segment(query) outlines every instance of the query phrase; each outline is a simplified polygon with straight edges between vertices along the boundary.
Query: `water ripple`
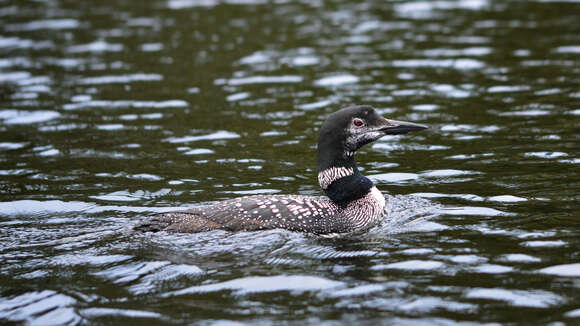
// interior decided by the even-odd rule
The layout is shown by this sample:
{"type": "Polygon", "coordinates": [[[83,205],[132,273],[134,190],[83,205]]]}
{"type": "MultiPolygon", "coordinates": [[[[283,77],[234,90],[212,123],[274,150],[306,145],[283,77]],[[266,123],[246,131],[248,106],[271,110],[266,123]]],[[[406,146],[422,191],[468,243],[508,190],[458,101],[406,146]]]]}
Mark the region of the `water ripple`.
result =
{"type": "Polygon", "coordinates": [[[236,133],[229,131],[221,130],[209,134],[197,136],[173,137],[167,138],[163,140],[170,143],[186,143],[205,140],[212,140],[233,139],[240,138],[240,135],[236,133]]]}
{"type": "Polygon", "coordinates": [[[485,299],[490,300],[505,301],[515,306],[538,308],[545,308],[563,303],[565,300],[564,298],[547,291],[537,290],[530,290],[526,291],[522,290],[512,290],[496,288],[495,289],[483,288],[476,288],[466,291],[465,296],[466,298],[475,299],[485,299]]]}
{"type": "Polygon", "coordinates": [[[257,84],[274,84],[295,83],[299,83],[303,81],[303,77],[295,75],[285,75],[283,76],[257,76],[243,77],[227,79],[218,79],[214,81],[214,84],[219,85],[225,84],[235,86],[257,84]]]}
{"type": "Polygon", "coordinates": [[[78,302],[74,298],[51,290],[45,290],[37,292],[29,292],[9,298],[0,298],[0,315],[9,320],[14,321],[24,321],[31,324],[40,325],[68,325],[77,324],[81,319],[75,312],[73,306],[78,302]]]}
{"type": "Polygon", "coordinates": [[[580,263],[576,263],[574,264],[566,264],[547,267],[539,270],[538,272],[543,274],[547,274],[560,276],[567,277],[580,277],[580,263]]]}
{"type": "Polygon", "coordinates": [[[60,30],[75,29],[81,26],[80,22],[74,19],[66,18],[58,19],[41,20],[33,21],[25,23],[17,24],[9,24],[3,27],[8,31],[25,31],[48,30],[60,30]]]}
{"type": "Polygon", "coordinates": [[[90,100],[77,103],[66,104],[62,107],[66,110],[74,110],[96,108],[161,108],[159,109],[168,108],[181,108],[189,106],[189,104],[182,100],[169,100],[157,102],[155,101],[146,101],[124,100],[115,101],[97,100],[90,100]]]}
{"type": "Polygon", "coordinates": [[[158,319],[163,316],[158,313],[140,310],[125,309],[107,308],[86,308],[79,311],[80,315],[86,318],[95,318],[115,316],[116,317],[142,318],[153,318],[158,319]]]}
{"type": "Polygon", "coordinates": [[[134,74],[114,76],[104,76],[84,78],[79,81],[82,84],[90,85],[101,84],[113,84],[118,83],[125,84],[138,81],[138,82],[145,81],[162,81],[164,76],[157,74],[145,74],[141,73],[139,74],[134,74]]]}
{"type": "Polygon", "coordinates": [[[3,119],[3,123],[9,125],[15,125],[28,124],[41,123],[60,118],[61,114],[55,111],[42,110],[34,111],[12,110],[0,110],[0,119],[3,119]]]}
{"type": "Polygon", "coordinates": [[[318,86],[329,87],[335,87],[343,85],[356,83],[360,81],[359,77],[349,74],[345,74],[341,75],[337,75],[325,77],[322,78],[314,81],[314,85],[318,86]]]}
{"type": "Polygon", "coordinates": [[[436,270],[441,269],[446,265],[443,263],[438,261],[422,260],[408,260],[410,261],[405,261],[388,264],[380,264],[376,265],[371,268],[373,270],[388,270],[392,269],[396,270],[417,271],[432,270],[436,270]]]}
{"type": "Polygon", "coordinates": [[[277,275],[279,276],[259,277],[247,277],[224,282],[211,284],[207,285],[195,286],[180,290],[168,293],[163,295],[164,297],[173,296],[178,296],[199,293],[215,292],[227,290],[233,290],[236,295],[241,295],[255,293],[262,293],[283,291],[302,292],[318,291],[331,289],[344,286],[343,282],[331,280],[319,277],[302,275],[277,275]]]}
{"type": "Polygon", "coordinates": [[[391,66],[398,68],[451,68],[459,70],[464,70],[481,69],[485,67],[485,63],[481,61],[473,59],[407,59],[405,60],[395,60],[391,62],[391,66]]]}

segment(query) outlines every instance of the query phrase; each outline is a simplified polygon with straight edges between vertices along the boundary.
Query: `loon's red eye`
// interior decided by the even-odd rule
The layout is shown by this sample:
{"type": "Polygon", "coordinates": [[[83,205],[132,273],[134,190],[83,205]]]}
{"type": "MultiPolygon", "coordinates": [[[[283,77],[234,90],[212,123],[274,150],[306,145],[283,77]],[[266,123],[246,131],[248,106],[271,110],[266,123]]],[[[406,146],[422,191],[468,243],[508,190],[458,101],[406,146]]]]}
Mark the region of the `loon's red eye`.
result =
{"type": "Polygon", "coordinates": [[[360,127],[364,125],[364,124],[363,120],[356,118],[358,119],[354,119],[353,122],[353,123],[356,127],[360,127]]]}

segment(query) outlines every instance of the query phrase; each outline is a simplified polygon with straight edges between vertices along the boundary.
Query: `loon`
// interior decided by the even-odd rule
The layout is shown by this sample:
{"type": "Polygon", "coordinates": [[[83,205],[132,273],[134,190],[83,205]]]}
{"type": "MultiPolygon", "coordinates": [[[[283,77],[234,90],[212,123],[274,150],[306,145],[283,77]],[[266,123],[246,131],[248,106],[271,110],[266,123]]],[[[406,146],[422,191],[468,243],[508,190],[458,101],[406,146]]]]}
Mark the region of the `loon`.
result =
{"type": "Polygon", "coordinates": [[[369,179],[365,177],[359,172],[354,157],[355,152],[363,146],[387,135],[403,134],[426,129],[424,125],[387,119],[383,117],[371,106],[350,106],[332,113],[322,125],[318,142],[318,183],[328,197],[320,197],[300,195],[256,195],[241,197],[181,211],[161,213],[154,215],[134,226],[134,230],[146,232],[166,231],[188,233],[203,232],[218,229],[233,231],[250,231],[270,229],[285,229],[293,231],[325,235],[338,234],[365,231],[379,223],[384,218],[385,198],[369,179]]]}

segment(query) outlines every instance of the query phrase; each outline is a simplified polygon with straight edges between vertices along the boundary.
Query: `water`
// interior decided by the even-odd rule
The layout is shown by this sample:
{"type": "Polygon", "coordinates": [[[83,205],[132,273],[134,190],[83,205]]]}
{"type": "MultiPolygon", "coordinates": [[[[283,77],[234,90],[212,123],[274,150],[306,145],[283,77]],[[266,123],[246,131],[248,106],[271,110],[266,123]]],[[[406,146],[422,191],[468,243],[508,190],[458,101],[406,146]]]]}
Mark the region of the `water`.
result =
{"type": "Polygon", "coordinates": [[[60,325],[92,324],[293,325],[438,325],[475,324],[570,325],[580,323],[579,133],[580,97],[580,3],[576,1],[346,1],[109,1],[87,2],[1,0],[0,5],[0,315],[1,324],[60,325]],[[353,103],[373,105],[389,117],[430,125],[429,130],[407,136],[387,137],[358,153],[359,166],[388,197],[392,213],[382,225],[363,235],[327,238],[276,230],[247,233],[210,232],[190,235],[131,233],[129,227],[148,214],[247,194],[284,193],[318,195],[314,151],[319,127],[330,112],[353,103]]]}

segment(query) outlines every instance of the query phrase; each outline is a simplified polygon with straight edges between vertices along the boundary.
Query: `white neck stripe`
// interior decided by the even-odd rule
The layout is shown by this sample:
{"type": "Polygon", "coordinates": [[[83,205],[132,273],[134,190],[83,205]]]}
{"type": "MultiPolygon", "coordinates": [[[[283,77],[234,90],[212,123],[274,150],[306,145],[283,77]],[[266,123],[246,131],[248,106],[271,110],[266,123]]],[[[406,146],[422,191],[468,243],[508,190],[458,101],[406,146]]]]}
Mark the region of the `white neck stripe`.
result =
{"type": "Polygon", "coordinates": [[[340,167],[332,167],[323,171],[318,174],[318,180],[320,185],[323,190],[325,190],[335,181],[341,178],[355,174],[353,168],[340,167]]]}

